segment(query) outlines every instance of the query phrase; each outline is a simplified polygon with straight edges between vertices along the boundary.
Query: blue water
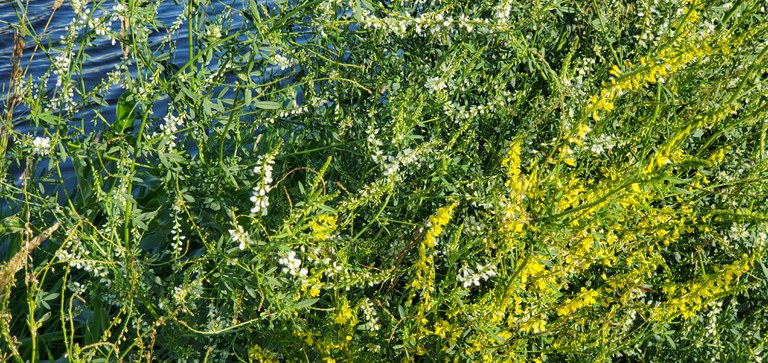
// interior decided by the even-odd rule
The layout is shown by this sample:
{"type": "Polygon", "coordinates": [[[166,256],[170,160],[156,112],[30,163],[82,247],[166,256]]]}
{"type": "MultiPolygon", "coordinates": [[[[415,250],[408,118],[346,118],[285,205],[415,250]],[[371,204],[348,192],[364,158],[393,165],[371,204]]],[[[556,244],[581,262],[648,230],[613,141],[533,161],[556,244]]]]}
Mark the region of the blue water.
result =
{"type": "MultiPolygon", "coordinates": [[[[43,1],[29,0],[26,11],[28,27],[40,35],[50,18],[50,22],[42,38],[47,49],[49,44],[58,49],[64,48],[60,40],[76,15],[68,0],[52,14],[52,0],[43,1]]],[[[86,63],[82,65],[82,74],[74,77],[78,84],[81,80],[87,90],[106,80],[108,72],[113,71],[121,64],[123,55],[120,44],[113,45],[111,40],[106,37],[100,37],[84,50],[89,56],[86,63]]],[[[14,45],[14,34],[20,23],[19,15],[23,12],[20,8],[27,0],[0,0],[0,109],[3,109],[12,70],[11,61],[14,45]]],[[[82,104],[70,121],[69,130],[79,130],[86,133],[98,133],[97,126],[102,124],[99,120],[102,116],[109,124],[116,118],[115,111],[117,101],[123,91],[115,85],[103,96],[108,106],[91,106],[82,104]],[[94,107],[98,107],[99,117],[94,111],[94,107]]],[[[166,1],[159,5],[156,18],[162,25],[147,39],[151,49],[159,50],[161,42],[167,35],[167,27],[171,26],[183,12],[185,4],[180,5],[170,1],[166,1]]],[[[51,69],[51,60],[45,53],[38,49],[30,63],[30,56],[34,51],[35,43],[29,35],[25,40],[25,44],[21,65],[29,69],[27,75],[36,79],[51,69]]],[[[42,136],[46,130],[29,122],[29,111],[23,105],[17,107],[14,113],[13,121],[14,131],[34,136],[42,136]]],[[[174,39],[176,52],[171,54],[170,61],[177,66],[181,67],[188,61],[187,52],[189,37],[186,20],[175,34],[174,39]]],[[[47,193],[59,193],[65,190],[72,190],[76,186],[72,163],[65,163],[61,165],[64,178],[63,184],[51,185],[47,193]]],[[[19,186],[19,177],[25,167],[24,163],[12,165],[8,175],[3,178],[19,186]]],[[[168,100],[155,103],[155,115],[162,118],[168,100]]],[[[208,10],[214,13],[224,11],[226,7],[223,3],[212,2],[208,10]]],[[[240,28],[245,21],[234,12],[232,28],[240,28]]],[[[7,201],[0,200],[0,214],[7,215],[7,201]]],[[[108,1],[100,5],[104,9],[111,9],[116,2],[108,1]]],[[[39,164],[37,174],[41,173],[49,165],[44,161],[39,164]]],[[[51,76],[48,83],[49,90],[53,88],[56,76],[51,76]]],[[[119,31],[119,20],[112,23],[112,30],[119,31]]],[[[242,5],[235,0],[229,6],[242,9],[242,5]]],[[[93,2],[88,2],[86,6],[93,9],[93,2]]],[[[103,10],[93,10],[98,15],[103,10]]]]}

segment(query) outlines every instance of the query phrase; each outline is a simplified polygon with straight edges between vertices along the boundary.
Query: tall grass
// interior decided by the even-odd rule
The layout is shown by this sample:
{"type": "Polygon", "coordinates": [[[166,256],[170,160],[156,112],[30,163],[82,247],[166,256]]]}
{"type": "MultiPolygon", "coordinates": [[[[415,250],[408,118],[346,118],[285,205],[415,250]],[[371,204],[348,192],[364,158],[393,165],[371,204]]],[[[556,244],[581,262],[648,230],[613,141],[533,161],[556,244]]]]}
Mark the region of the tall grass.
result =
{"type": "Polygon", "coordinates": [[[50,8],[54,23],[60,6],[75,13],[61,40],[28,22],[26,3],[16,1],[18,45],[2,111],[0,195],[5,206],[0,227],[0,312],[0,360],[7,361],[429,361],[760,361],[766,341],[768,209],[766,11],[763,1],[391,1],[182,1],[174,6],[160,2],[75,0],[50,8]],[[118,66],[94,83],[86,82],[90,55],[105,47],[120,55],[118,66]],[[31,57],[47,57],[51,67],[42,74],[29,74],[31,57]],[[158,9],[179,11],[174,22],[161,24],[158,9]]]}

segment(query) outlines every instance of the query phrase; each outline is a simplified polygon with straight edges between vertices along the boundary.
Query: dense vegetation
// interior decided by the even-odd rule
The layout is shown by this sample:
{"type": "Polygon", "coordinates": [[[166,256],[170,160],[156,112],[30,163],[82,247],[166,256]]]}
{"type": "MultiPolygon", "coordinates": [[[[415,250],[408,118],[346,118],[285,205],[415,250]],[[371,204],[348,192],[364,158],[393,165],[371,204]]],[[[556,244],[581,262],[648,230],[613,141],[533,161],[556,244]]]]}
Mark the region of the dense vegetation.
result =
{"type": "Polygon", "coordinates": [[[0,142],[0,201],[0,360],[5,361],[268,361],[661,361],[760,361],[767,338],[768,146],[768,22],[765,1],[637,0],[374,1],[370,0],[181,1],[178,19],[170,25],[157,21],[158,2],[57,0],[50,11],[70,6],[76,14],[62,39],[54,39],[24,16],[26,3],[16,1],[19,18],[11,79],[5,84],[0,142]],[[85,81],[89,52],[108,45],[121,55],[121,65],[92,85],[85,81]],[[31,56],[50,58],[50,70],[34,77],[24,69],[31,56]],[[149,34],[167,34],[163,42],[148,42],[149,34]],[[111,92],[121,95],[115,103],[105,101],[111,92]]]}

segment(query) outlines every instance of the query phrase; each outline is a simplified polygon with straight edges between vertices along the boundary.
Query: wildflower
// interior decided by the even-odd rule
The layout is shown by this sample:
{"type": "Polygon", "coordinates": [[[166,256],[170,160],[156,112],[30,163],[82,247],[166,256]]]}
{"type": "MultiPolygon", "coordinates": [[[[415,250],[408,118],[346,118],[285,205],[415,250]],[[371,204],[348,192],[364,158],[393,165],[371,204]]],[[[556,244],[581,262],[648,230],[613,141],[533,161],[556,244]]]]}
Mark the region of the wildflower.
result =
{"type": "Polygon", "coordinates": [[[279,263],[284,266],[282,270],[285,273],[287,273],[293,276],[299,276],[303,277],[307,275],[308,271],[306,268],[301,268],[302,261],[296,257],[296,252],[291,250],[283,257],[278,260],[279,263]]]}
{"type": "Polygon", "coordinates": [[[599,292],[595,290],[590,289],[586,289],[582,287],[580,292],[576,298],[572,299],[567,299],[564,305],[557,308],[558,315],[563,316],[568,315],[584,307],[588,307],[593,305],[597,303],[596,297],[598,296],[599,292]]]}
{"type": "Polygon", "coordinates": [[[261,185],[254,187],[250,200],[255,204],[251,209],[251,214],[255,215],[260,213],[265,216],[268,214],[267,209],[269,205],[269,198],[267,192],[269,191],[265,185],[261,185]]]}
{"type": "Polygon", "coordinates": [[[598,155],[603,154],[606,150],[611,151],[616,145],[616,140],[611,136],[605,134],[592,138],[591,142],[590,151],[594,154],[598,155]]]}
{"type": "Polygon", "coordinates": [[[353,310],[350,308],[349,303],[346,299],[344,299],[334,319],[334,322],[340,325],[344,325],[348,322],[352,325],[356,324],[357,320],[353,310]]]}
{"type": "Polygon", "coordinates": [[[425,87],[429,89],[430,93],[441,91],[446,88],[446,83],[443,81],[438,77],[432,77],[427,80],[425,87]]]}
{"type": "Polygon", "coordinates": [[[541,318],[535,319],[529,319],[524,322],[520,327],[521,331],[528,333],[528,332],[532,332],[535,334],[537,334],[545,331],[547,322],[546,320],[541,318]]]}
{"type": "Polygon", "coordinates": [[[457,204],[455,202],[449,205],[438,209],[437,214],[429,217],[428,225],[429,229],[426,234],[425,241],[430,247],[434,247],[436,243],[436,239],[442,232],[445,225],[447,225],[451,218],[451,214],[457,204]]]}
{"type": "MultiPolygon", "coordinates": [[[[535,258],[530,258],[527,263],[526,262],[520,274],[520,278],[522,283],[526,283],[529,277],[536,277],[546,270],[546,265],[540,262],[535,258]]],[[[523,262],[522,260],[517,264],[522,264],[523,262]]]]}
{"type": "Polygon", "coordinates": [[[484,265],[477,264],[475,270],[465,266],[459,273],[457,278],[464,288],[469,288],[473,286],[479,286],[481,281],[488,280],[496,275],[496,268],[491,263],[484,265]]]}
{"type": "Polygon", "coordinates": [[[367,144],[371,149],[371,154],[373,161],[378,163],[383,161],[383,153],[381,149],[382,143],[380,139],[376,137],[379,131],[379,130],[375,128],[370,124],[367,130],[368,137],[367,135],[367,144]]]}
{"type": "Polygon", "coordinates": [[[309,225],[312,230],[312,234],[315,239],[320,240],[326,240],[330,238],[332,233],[336,226],[336,217],[331,215],[322,215],[311,221],[310,220],[309,225]]]}
{"type": "Polygon", "coordinates": [[[261,181],[253,188],[252,195],[250,199],[254,204],[251,210],[251,215],[255,215],[260,213],[265,216],[268,214],[267,209],[269,205],[269,198],[267,194],[271,189],[270,185],[273,181],[272,174],[272,166],[274,163],[274,159],[269,157],[265,159],[261,156],[253,170],[254,174],[261,176],[261,181]]]}
{"type": "Polygon", "coordinates": [[[293,67],[294,62],[292,59],[279,54],[275,54],[274,57],[274,64],[278,66],[280,70],[284,70],[293,67]]]}
{"type": "Polygon", "coordinates": [[[502,166],[506,168],[510,177],[513,178],[520,176],[521,172],[520,167],[522,163],[521,158],[521,142],[518,140],[512,143],[507,151],[507,155],[502,161],[502,166]]]}
{"type": "Polygon", "coordinates": [[[250,237],[247,231],[246,232],[240,224],[234,223],[234,229],[229,229],[229,234],[232,240],[239,243],[239,249],[244,250],[246,245],[250,243],[250,237]]]}
{"type": "Polygon", "coordinates": [[[172,241],[172,247],[175,252],[180,253],[182,252],[184,244],[184,240],[187,238],[182,233],[181,229],[181,225],[178,219],[174,217],[174,223],[171,231],[173,243],[172,241]]]}
{"type": "MultiPolygon", "coordinates": [[[[152,134],[150,138],[161,136],[166,139],[166,144],[171,151],[175,150],[178,130],[182,127],[185,121],[185,114],[175,115],[170,111],[165,115],[164,120],[164,124],[160,125],[160,131],[152,134]]],[[[115,71],[119,73],[119,71],[115,71]]]]}
{"type": "Polygon", "coordinates": [[[221,38],[222,33],[221,29],[221,25],[215,24],[208,27],[205,34],[206,36],[213,39],[217,39],[221,38]]]}
{"type": "Polygon", "coordinates": [[[50,138],[46,137],[35,137],[32,142],[33,146],[32,151],[32,155],[47,156],[49,153],[51,145],[50,142],[50,138]]]}
{"type": "Polygon", "coordinates": [[[376,312],[375,308],[369,299],[365,297],[365,299],[361,305],[361,309],[365,318],[366,323],[364,325],[365,328],[370,331],[377,331],[381,329],[381,326],[378,322],[377,312],[376,312]]]}
{"type": "Polygon", "coordinates": [[[258,160],[257,165],[253,168],[253,172],[258,175],[262,176],[265,184],[271,184],[273,180],[272,177],[272,166],[274,163],[274,159],[263,159],[261,156],[258,160]]]}

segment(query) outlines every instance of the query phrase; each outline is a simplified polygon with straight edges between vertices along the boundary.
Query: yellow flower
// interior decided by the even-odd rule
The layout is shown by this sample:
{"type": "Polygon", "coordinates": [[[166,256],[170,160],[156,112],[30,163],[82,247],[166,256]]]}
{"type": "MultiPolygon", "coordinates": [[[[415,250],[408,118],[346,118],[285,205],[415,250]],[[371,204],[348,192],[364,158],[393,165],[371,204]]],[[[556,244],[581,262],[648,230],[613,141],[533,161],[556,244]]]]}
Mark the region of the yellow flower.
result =
{"type": "Polygon", "coordinates": [[[350,325],[354,325],[356,323],[356,319],[354,313],[350,307],[348,301],[345,299],[342,303],[341,307],[339,308],[335,318],[334,317],[334,322],[340,325],[345,325],[348,321],[350,325]]]}
{"type": "Polygon", "coordinates": [[[429,228],[427,231],[425,238],[425,242],[430,248],[435,246],[437,237],[442,233],[443,229],[450,221],[452,212],[458,203],[454,202],[452,204],[439,208],[436,214],[429,217],[429,228]]]}
{"type": "Polygon", "coordinates": [[[316,220],[309,221],[309,225],[312,230],[312,234],[314,239],[319,240],[326,240],[330,238],[332,233],[336,227],[337,220],[336,216],[330,215],[321,215],[316,218],[316,220]]]}
{"type": "Polygon", "coordinates": [[[436,322],[435,321],[433,334],[438,336],[442,338],[446,338],[446,332],[450,331],[450,323],[444,320],[440,320],[442,321],[436,322]]]}
{"type": "Polygon", "coordinates": [[[521,162],[521,143],[519,140],[515,140],[510,146],[506,156],[502,161],[502,166],[508,169],[509,176],[514,178],[519,176],[521,172],[520,168],[522,163],[521,162]]]}

